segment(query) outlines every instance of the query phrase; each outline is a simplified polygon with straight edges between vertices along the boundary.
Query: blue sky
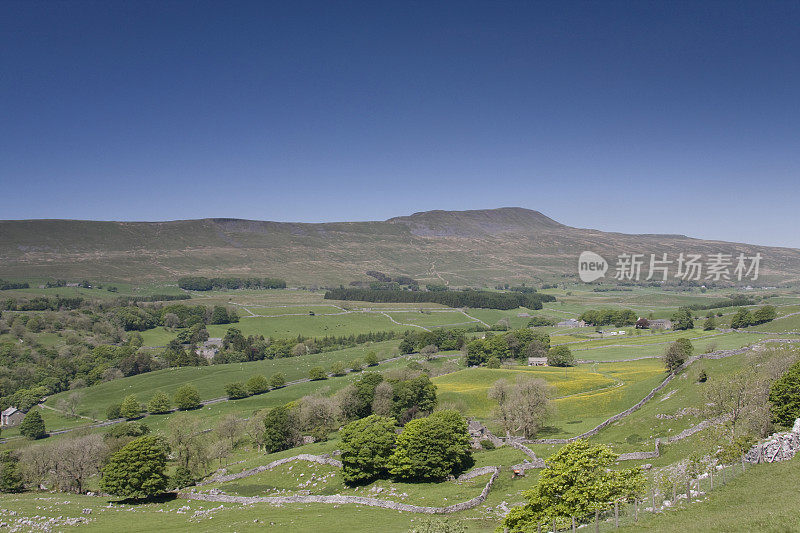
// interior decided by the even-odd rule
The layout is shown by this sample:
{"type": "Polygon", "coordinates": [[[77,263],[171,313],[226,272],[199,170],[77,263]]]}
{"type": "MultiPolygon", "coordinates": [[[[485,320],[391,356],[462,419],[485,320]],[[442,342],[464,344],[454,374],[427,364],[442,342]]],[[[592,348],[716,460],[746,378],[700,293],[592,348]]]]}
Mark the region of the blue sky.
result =
{"type": "Polygon", "coordinates": [[[0,11],[0,219],[47,218],[166,220],[216,216],[291,221],[375,220],[431,209],[467,209],[518,206],[539,210],[565,224],[611,231],[681,233],[700,237],[800,247],[800,30],[800,2],[197,2],[41,2],[5,0],[0,11]]]}

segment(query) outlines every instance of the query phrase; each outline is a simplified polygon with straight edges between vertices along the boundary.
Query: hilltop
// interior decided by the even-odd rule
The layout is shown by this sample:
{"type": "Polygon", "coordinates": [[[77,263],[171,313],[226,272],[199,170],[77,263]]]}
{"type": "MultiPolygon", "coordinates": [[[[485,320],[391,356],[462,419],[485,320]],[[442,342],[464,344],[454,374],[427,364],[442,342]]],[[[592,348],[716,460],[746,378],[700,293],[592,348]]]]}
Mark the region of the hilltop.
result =
{"type": "Polygon", "coordinates": [[[581,250],[592,250],[604,255],[611,264],[618,253],[711,253],[752,254],[758,251],[764,256],[760,280],[772,283],[800,281],[800,250],[694,239],[680,235],[624,234],[577,228],[562,224],[537,211],[513,207],[470,211],[429,211],[382,221],[321,223],[292,223],[219,218],[157,222],[135,222],[48,220],[0,221],[0,278],[64,278],[167,281],[186,274],[209,275],[265,275],[285,278],[291,284],[338,284],[365,278],[365,270],[376,270],[460,286],[521,282],[538,283],[560,279],[577,279],[576,262],[581,250]]]}

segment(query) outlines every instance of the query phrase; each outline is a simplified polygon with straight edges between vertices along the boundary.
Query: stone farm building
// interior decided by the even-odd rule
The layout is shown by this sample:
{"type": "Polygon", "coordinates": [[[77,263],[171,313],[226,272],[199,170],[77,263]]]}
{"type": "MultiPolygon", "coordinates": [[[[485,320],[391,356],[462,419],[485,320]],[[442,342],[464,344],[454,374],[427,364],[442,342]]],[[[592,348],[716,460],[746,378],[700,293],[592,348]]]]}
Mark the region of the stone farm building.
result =
{"type": "Polygon", "coordinates": [[[578,320],[573,318],[571,318],[558,323],[557,325],[561,327],[586,327],[586,322],[582,320],[578,320]]]}
{"type": "Polygon", "coordinates": [[[0,413],[0,427],[10,427],[18,425],[21,422],[25,415],[25,413],[13,406],[9,407],[0,413]]]}
{"type": "Polygon", "coordinates": [[[529,357],[528,360],[528,365],[531,366],[547,366],[547,357],[529,357]]]}
{"type": "Polygon", "coordinates": [[[210,338],[202,344],[196,351],[197,354],[205,358],[210,361],[219,351],[221,349],[223,342],[222,338],[210,338]]]}

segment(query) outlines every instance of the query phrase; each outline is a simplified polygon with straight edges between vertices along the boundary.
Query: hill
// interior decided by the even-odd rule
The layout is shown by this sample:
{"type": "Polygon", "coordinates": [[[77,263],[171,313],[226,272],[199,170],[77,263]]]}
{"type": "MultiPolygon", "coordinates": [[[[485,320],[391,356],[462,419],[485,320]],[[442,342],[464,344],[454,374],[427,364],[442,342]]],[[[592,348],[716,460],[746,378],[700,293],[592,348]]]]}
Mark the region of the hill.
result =
{"type": "Polygon", "coordinates": [[[679,253],[762,253],[760,283],[797,282],[800,278],[800,250],[694,239],[679,235],[620,234],[566,226],[536,211],[519,208],[504,208],[468,211],[429,211],[382,221],[308,224],[229,219],[207,219],[161,222],[116,222],[57,220],[0,221],[0,278],[70,278],[100,280],[169,281],[186,274],[284,277],[290,284],[338,284],[366,278],[365,271],[373,270],[456,286],[522,282],[537,283],[559,279],[577,279],[577,256],[586,249],[601,253],[613,265],[619,253],[669,254],[672,259],[679,253]]]}

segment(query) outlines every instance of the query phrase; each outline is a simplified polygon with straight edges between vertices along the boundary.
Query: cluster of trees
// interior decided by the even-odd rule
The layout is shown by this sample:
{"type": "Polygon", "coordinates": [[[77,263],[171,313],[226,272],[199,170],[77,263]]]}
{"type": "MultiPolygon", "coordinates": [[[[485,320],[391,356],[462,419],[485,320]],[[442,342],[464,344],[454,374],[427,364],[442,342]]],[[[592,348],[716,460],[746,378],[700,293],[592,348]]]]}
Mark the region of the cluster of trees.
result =
{"type": "Polygon", "coordinates": [[[286,288],[286,284],[285,280],[274,278],[238,278],[234,277],[226,278],[212,278],[196,276],[188,276],[179,278],[178,285],[182,290],[205,291],[225,289],[273,289],[286,288]]]}
{"type": "Polygon", "coordinates": [[[286,386],[286,377],[281,373],[277,373],[272,375],[269,379],[262,375],[257,375],[251,376],[246,382],[232,382],[225,385],[226,394],[229,399],[239,399],[265,393],[271,390],[286,386]]]}
{"type": "Polygon", "coordinates": [[[797,418],[800,418],[800,362],[792,365],[781,377],[774,381],[770,388],[769,395],[769,400],[771,404],[772,416],[772,421],[777,424],[787,427],[791,427],[797,418]]]}
{"type": "Polygon", "coordinates": [[[681,307],[671,316],[672,326],[675,331],[694,329],[694,319],[691,311],[689,308],[681,307]]]}
{"type": "Polygon", "coordinates": [[[776,308],[770,305],[766,305],[752,311],[744,308],[739,309],[732,318],[731,327],[735,329],[743,328],[753,325],[757,325],[772,321],[777,317],[777,313],[776,308]]]}
{"type": "Polygon", "coordinates": [[[393,277],[379,271],[369,270],[371,271],[366,271],[366,275],[375,278],[379,283],[388,284],[405,285],[416,289],[419,285],[418,281],[408,276],[401,275],[393,277]]]}
{"type": "Polygon", "coordinates": [[[141,404],[135,395],[128,395],[119,403],[110,404],[106,411],[106,415],[109,420],[124,418],[129,421],[139,418],[146,412],[152,414],[163,414],[171,412],[174,407],[181,411],[193,410],[199,408],[202,404],[199,392],[193,385],[186,384],[177,388],[171,399],[165,392],[156,392],[146,404],[141,404]]]}
{"type": "Polygon", "coordinates": [[[169,328],[180,328],[189,327],[199,324],[225,324],[234,323],[239,321],[238,315],[234,310],[218,305],[212,308],[200,305],[196,306],[189,306],[182,304],[172,304],[164,307],[152,307],[130,306],[118,307],[112,310],[113,315],[118,324],[126,331],[144,331],[162,325],[169,328]]]}
{"type": "Polygon", "coordinates": [[[6,298],[0,302],[0,311],[55,311],[79,309],[85,302],[84,298],[78,296],[72,297],[66,297],[56,296],[54,297],[40,296],[29,298],[6,298]]]}
{"type": "Polygon", "coordinates": [[[604,445],[592,445],[582,439],[563,446],[547,460],[547,468],[541,471],[538,482],[533,488],[522,493],[526,501],[525,506],[512,508],[503,521],[502,526],[511,531],[534,531],[544,523],[554,522],[561,528],[574,527],[574,520],[585,522],[597,517],[597,513],[614,507],[614,502],[627,501],[644,496],[646,481],[641,468],[621,469],[612,468],[619,457],[604,445]]]}
{"type": "Polygon", "coordinates": [[[343,474],[345,483],[349,485],[362,485],[386,476],[405,481],[439,481],[451,476],[456,476],[473,464],[466,420],[458,412],[451,410],[442,410],[425,417],[409,421],[398,436],[396,420],[391,417],[372,415],[352,422],[341,429],[343,474]]]}
{"type": "Polygon", "coordinates": [[[752,298],[744,295],[731,295],[727,298],[714,300],[708,303],[700,304],[695,304],[688,306],[689,309],[694,310],[705,310],[730,307],[736,307],[752,305],[756,302],[752,298]]]}
{"type": "Polygon", "coordinates": [[[602,309],[598,310],[587,310],[580,315],[579,319],[591,325],[598,326],[613,325],[617,327],[621,327],[635,324],[638,318],[635,312],[629,309],[623,309],[619,310],[613,309],[602,309]]]}
{"type": "Polygon", "coordinates": [[[399,346],[400,353],[407,354],[418,352],[428,346],[435,346],[437,351],[458,350],[463,348],[466,339],[464,330],[438,328],[431,331],[424,331],[406,332],[399,346]]]}
{"type": "Polygon", "coordinates": [[[330,290],[325,293],[324,299],[361,301],[391,303],[437,303],[452,307],[488,308],[505,310],[523,307],[530,309],[541,309],[543,302],[555,301],[554,296],[536,293],[531,294],[495,292],[480,290],[420,291],[392,290],[377,290],[357,288],[339,288],[330,290]]]}
{"type": "Polygon", "coordinates": [[[29,284],[26,282],[14,282],[0,279],[0,290],[23,289],[29,288],[29,284]]]}
{"type": "MultiPolygon", "coordinates": [[[[475,339],[467,343],[462,350],[466,366],[474,366],[485,365],[499,367],[501,362],[506,359],[515,358],[521,363],[526,363],[528,357],[550,357],[551,353],[549,335],[527,329],[520,329],[507,332],[501,335],[494,335],[488,332],[483,339],[475,339]]],[[[571,361],[562,360],[563,350],[552,353],[555,357],[553,362],[560,361],[559,366],[572,365],[571,361]]]]}

